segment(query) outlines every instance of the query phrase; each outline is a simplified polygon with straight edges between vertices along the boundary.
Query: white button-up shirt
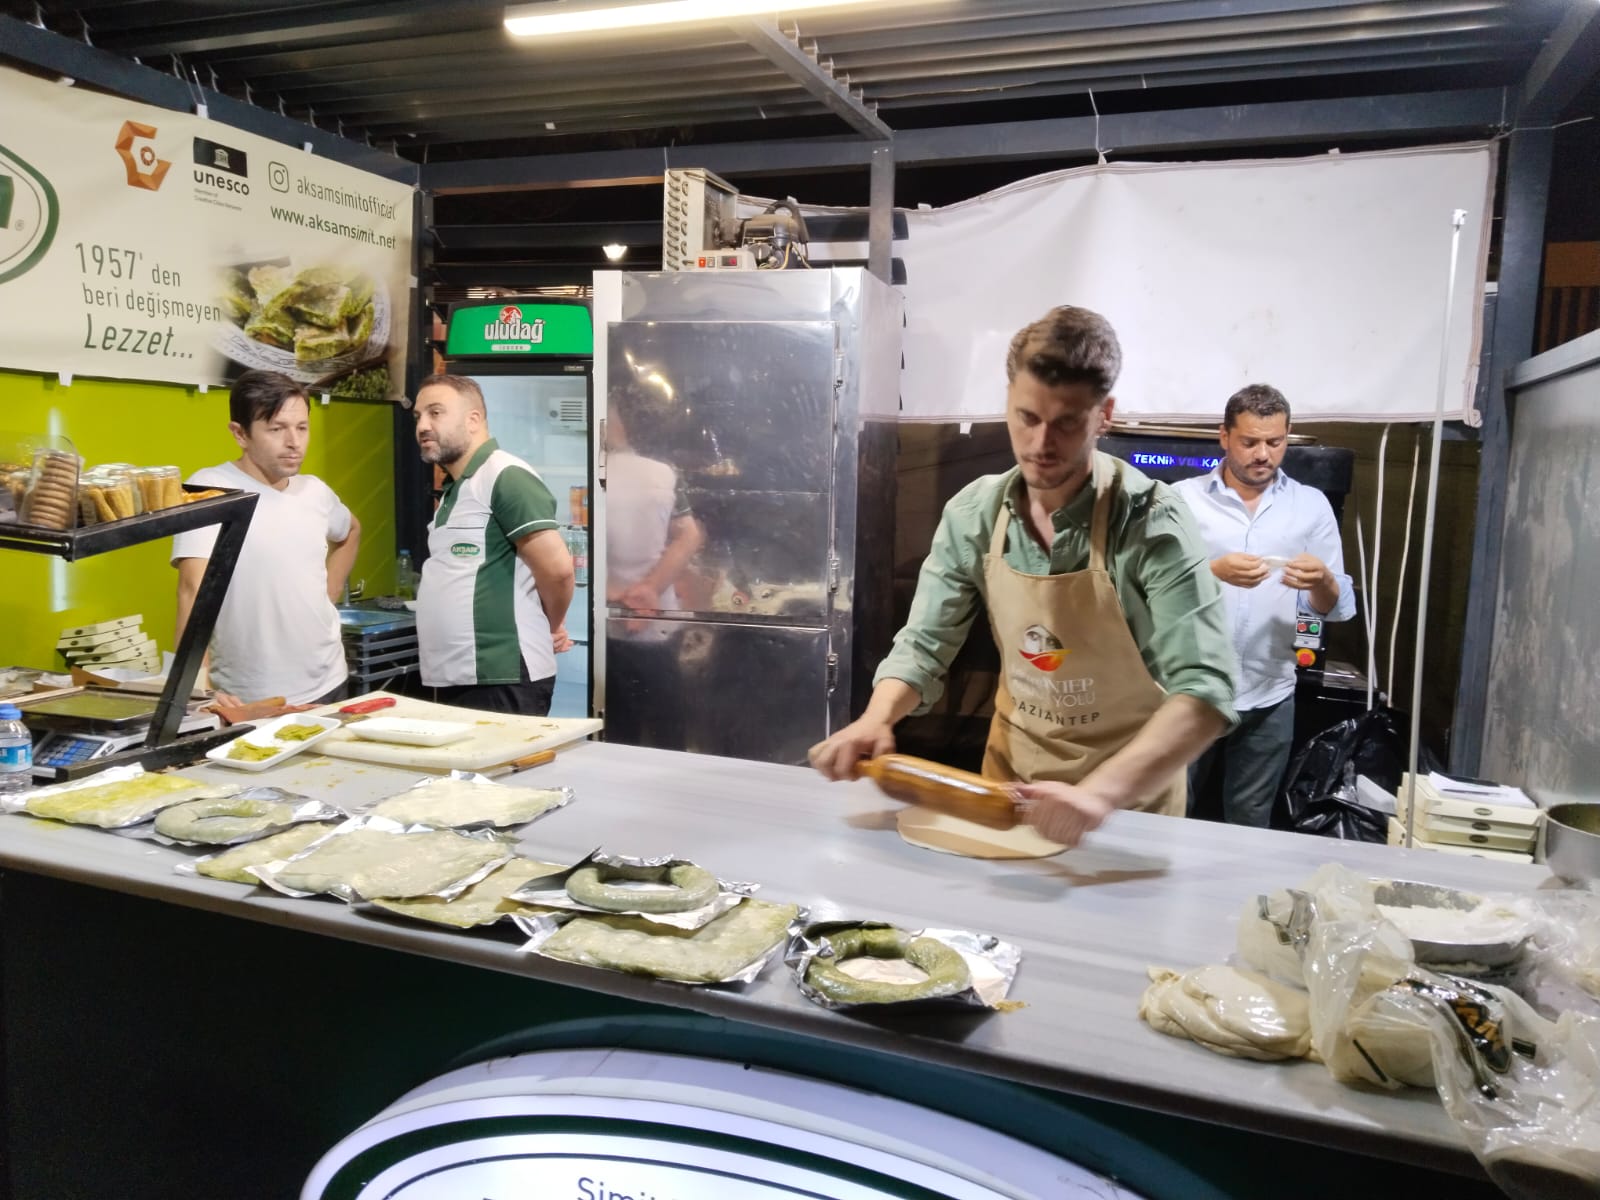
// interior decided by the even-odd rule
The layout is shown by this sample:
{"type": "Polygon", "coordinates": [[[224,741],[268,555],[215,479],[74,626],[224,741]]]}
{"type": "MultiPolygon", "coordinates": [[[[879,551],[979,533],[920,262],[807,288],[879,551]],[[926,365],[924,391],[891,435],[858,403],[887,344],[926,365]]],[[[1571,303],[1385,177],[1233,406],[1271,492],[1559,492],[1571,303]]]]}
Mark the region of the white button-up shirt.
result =
{"type": "MultiPolygon", "coordinates": [[[[1213,559],[1234,552],[1289,559],[1308,552],[1326,564],[1339,580],[1339,597],[1331,613],[1315,615],[1326,621],[1345,621],[1356,614],[1352,582],[1343,569],[1342,540],[1330,505],[1320,490],[1297,483],[1280,470],[1251,513],[1240,496],[1224,482],[1220,465],[1208,474],[1181,480],[1174,486],[1191,508],[1213,559]]],[[[1221,583],[1240,668],[1236,706],[1240,712],[1272,706],[1292,696],[1296,681],[1293,639],[1299,610],[1316,613],[1308,595],[1283,585],[1280,568],[1254,589],[1221,583]]]]}

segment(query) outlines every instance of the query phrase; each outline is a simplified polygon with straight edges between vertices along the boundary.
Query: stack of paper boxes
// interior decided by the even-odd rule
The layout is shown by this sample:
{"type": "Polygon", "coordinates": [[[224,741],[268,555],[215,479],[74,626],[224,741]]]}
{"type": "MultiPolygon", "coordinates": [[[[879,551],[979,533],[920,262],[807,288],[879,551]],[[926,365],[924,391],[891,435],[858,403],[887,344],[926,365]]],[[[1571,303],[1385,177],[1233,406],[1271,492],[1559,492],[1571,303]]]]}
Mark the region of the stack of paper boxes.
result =
{"type": "Polygon", "coordinates": [[[141,629],[142,615],[134,615],[80,627],[65,629],[57,643],[57,649],[69,666],[91,671],[99,671],[112,668],[143,674],[154,674],[160,672],[162,661],[158,645],[141,629]]]}
{"type": "MultiPolygon", "coordinates": [[[[1413,843],[1417,848],[1518,862],[1532,862],[1543,812],[1519,788],[1454,780],[1434,772],[1417,779],[1415,793],[1418,809],[1413,829],[1413,843]]],[[[1395,816],[1389,820],[1389,845],[1404,844],[1410,776],[1403,776],[1397,799],[1395,816]]]]}

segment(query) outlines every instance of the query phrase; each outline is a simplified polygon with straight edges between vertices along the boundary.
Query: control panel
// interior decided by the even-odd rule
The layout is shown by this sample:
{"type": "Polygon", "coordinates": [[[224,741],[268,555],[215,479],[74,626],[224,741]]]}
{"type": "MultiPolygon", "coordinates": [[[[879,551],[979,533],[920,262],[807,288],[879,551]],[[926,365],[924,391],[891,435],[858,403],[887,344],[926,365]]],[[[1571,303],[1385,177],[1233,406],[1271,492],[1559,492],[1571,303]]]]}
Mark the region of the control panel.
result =
{"type": "Polygon", "coordinates": [[[1303,671],[1322,671],[1325,660],[1325,623],[1322,617],[1302,609],[1297,615],[1293,647],[1294,658],[1297,668],[1303,671]]]}

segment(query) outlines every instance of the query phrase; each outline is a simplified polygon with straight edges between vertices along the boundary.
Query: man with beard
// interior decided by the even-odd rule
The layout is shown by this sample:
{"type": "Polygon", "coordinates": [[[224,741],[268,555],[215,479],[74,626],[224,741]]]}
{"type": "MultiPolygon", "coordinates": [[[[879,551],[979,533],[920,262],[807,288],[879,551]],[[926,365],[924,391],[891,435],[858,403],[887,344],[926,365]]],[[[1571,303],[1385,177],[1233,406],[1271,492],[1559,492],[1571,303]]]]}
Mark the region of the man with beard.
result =
{"type": "Polygon", "coordinates": [[[423,567],[416,604],[421,680],[439,702],[484,710],[542,716],[548,713],[555,682],[555,655],[572,647],[563,621],[574,593],[574,564],[559,532],[554,497],[528,464],[500,448],[490,436],[482,391],[471,378],[438,373],[423,380],[415,402],[416,434],[423,461],[443,467],[449,479],[429,528],[429,556],[423,567]]]}
{"type": "MultiPolygon", "coordinates": [[[[343,697],[347,674],[334,599],[341,593],[359,549],[360,524],[323,480],[299,472],[309,444],[309,405],[304,387],[282,373],[254,370],[243,373],[231,388],[229,429],[241,452],[238,460],[198,471],[187,480],[191,485],[252,491],[259,498],[208,648],[205,671],[220,703],[233,704],[282,696],[291,704],[323,703],[343,697]]],[[[170,559],[178,571],[177,636],[181,640],[218,533],[216,525],[175,535],[170,559]]]]}
{"type": "Polygon", "coordinates": [[[975,481],[946,504],[905,625],[876,674],[874,691],[863,716],[812,749],[811,763],[832,779],[850,778],[859,759],[893,751],[895,722],[934,703],[982,599],[1002,658],[1001,679],[983,765],[986,778],[1015,781],[1027,822],[1049,842],[1070,847],[1119,807],[1183,815],[1186,805],[1186,765],[1233,722],[1232,654],[1220,594],[1192,516],[1168,488],[1094,447],[1112,416],[1121,352],[1114,330],[1102,316],[1084,309],[1060,306],[1013,337],[1007,359],[1007,422],[1017,468],[975,481]]]}
{"type": "Polygon", "coordinates": [[[1223,817],[1230,822],[1267,827],[1291,747],[1294,724],[1295,659],[1293,642],[1300,611],[1320,621],[1343,621],[1355,615],[1351,580],[1343,571],[1341,540],[1331,507],[1323,493],[1294,481],[1281,471],[1291,420],[1290,405],[1278,389],[1259,384],[1243,388],[1228,399],[1219,436],[1224,460],[1209,474],[1180,481],[1175,488],[1193,511],[1211,555],[1210,571],[1222,583],[1229,623],[1240,664],[1237,728],[1216,743],[1190,767],[1191,812],[1220,772],[1223,817]]]}

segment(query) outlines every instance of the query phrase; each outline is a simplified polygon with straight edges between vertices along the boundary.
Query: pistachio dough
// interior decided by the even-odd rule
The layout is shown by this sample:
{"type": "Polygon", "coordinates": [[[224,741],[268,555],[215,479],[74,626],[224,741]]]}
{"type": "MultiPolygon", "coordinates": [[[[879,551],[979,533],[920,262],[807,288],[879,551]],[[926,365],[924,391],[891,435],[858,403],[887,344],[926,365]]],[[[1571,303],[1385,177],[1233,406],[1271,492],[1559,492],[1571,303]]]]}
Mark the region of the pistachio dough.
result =
{"type": "Polygon", "coordinates": [[[878,1004],[937,998],[958,994],[970,985],[970,973],[965,961],[957,951],[937,939],[926,937],[913,938],[896,928],[850,928],[825,935],[824,940],[833,952],[832,958],[813,957],[805,972],[806,983],[832,1002],[843,1004],[878,1004]],[[910,983],[860,980],[841,970],[839,964],[858,957],[902,959],[923,972],[928,978],[910,983]]]}

